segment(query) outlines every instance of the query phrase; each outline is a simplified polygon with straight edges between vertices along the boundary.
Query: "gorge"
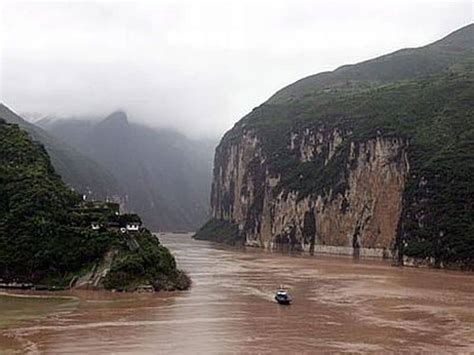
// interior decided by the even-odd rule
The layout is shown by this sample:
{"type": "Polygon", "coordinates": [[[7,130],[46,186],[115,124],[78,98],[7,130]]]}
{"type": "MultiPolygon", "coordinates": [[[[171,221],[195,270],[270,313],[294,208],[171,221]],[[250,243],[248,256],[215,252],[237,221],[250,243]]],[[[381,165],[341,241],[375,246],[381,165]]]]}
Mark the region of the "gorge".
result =
{"type": "Polygon", "coordinates": [[[272,249],[287,248],[306,251],[391,258],[398,263],[470,268],[474,266],[474,118],[472,104],[474,97],[474,25],[468,25],[439,41],[421,48],[403,50],[371,60],[305,78],[281,90],[238,122],[222,139],[216,150],[211,197],[212,219],[195,234],[198,238],[272,249]]]}

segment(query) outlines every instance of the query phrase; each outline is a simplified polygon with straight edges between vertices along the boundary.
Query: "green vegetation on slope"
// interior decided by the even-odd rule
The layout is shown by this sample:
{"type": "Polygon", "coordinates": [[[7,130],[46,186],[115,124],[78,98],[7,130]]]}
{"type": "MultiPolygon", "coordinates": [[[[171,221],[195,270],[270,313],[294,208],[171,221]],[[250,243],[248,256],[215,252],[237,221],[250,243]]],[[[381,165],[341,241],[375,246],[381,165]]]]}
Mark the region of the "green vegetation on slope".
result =
{"type": "Polygon", "coordinates": [[[239,233],[238,226],[229,222],[229,221],[215,219],[211,219],[203,226],[199,229],[193,237],[198,240],[207,240],[229,244],[234,245],[240,245],[244,244],[243,236],[239,233]]]}
{"type": "Polygon", "coordinates": [[[459,62],[460,58],[472,57],[474,50],[473,45],[474,25],[472,24],[453,32],[445,38],[423,47],[403,49],[380,57],[352,65],[345,65],[331,72],[324,72],[304,78],[280,90],[269,99],[268,103],[274,104],[281,103],[288,103],[294,100],[298,100],[323,89],[345,89],[350,88],[357,89],[377,86],[400,80],[404,80],[441,73],[459,62]]]}
{"type": "Polygon", "coordinates": [[[118,285],[122,288],[137,282],[152,284],[166,289],[185,288],[187,278],[177,269],[173,256],[148,231],[142,230],[137,236],[139,247],[132,252],[129,248],[123,234],[117,230],[106,228],[92,231],[86,210],[79,208],[80,198],[65,185],[54,171],[45,149],[38,143],[31,141],[26,133],[16,125],[8,124],[0,119],[0,280],[42,283],[50,285],[66,286],[73,277],[101,260],[108,251],[115,250],[121,257],[114,261],[113,270],[122,270],[124,282],[113,281],[114,271],[104,286],[111,287],[118,285]],[[147,272],[143,275],[137,274],[125,266],[130,258],[133,262],[147,272]]]}
{"type": "Polygon", "coordinates": [[[132,290],[141,285],[151,284],[155,290],[183,290],[188,288],[190,284],[190,278],[182,271],[177,269],[175,260],[169,250],[161,245],[156,237],[146,230],[142,231],[135,238],[140,246],[140,248],[134,251],[121,252],[113,263],[110,271],[107,275],[104,281],[105,287],[110,289],[125,290],[132,290]]]}

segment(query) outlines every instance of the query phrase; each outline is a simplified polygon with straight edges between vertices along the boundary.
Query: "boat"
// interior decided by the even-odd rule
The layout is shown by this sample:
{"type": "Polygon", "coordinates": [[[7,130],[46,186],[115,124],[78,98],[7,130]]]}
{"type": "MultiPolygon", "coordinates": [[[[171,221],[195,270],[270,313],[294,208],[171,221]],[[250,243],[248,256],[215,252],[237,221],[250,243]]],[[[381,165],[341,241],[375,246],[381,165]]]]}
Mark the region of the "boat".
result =
{"type": "Polygon", "coordinates": [[[282,287],[281,287],[276,291],[275,296],[275,300],[280,304],[285,305],[289,305],[292,303],[292,299],[290,295],[286,289],[282,287]]]}

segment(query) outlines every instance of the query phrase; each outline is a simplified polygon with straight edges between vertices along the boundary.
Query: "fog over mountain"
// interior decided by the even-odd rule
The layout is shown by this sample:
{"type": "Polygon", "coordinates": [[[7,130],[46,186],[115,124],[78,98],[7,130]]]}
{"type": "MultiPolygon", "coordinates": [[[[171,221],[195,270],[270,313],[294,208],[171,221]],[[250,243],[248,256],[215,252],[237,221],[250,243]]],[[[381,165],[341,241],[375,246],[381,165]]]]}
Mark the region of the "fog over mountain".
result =
{"type": "MultiPolygon", "coordinates": [[[[138,212],[146,224],[155,231],[161,230],[172,231],[194,230],[208,218],[210,185],[213,153],[216,141],[209,139],[190,139],[174,131],[167,129],[154,129],[129,121],[126,112],[117,111],[100,120],[92,119],[61,119],[45,117],[35,123],[56,137],[69,144],[82,154],[97,163],[111,173],[118,183],[118,193],[107,196],[120,203],[123,210],[138,212]]],[[[95,186],[90,186],[93,193],[95,186]]]]}
{"type": "Polygon", "coordinates": [[[154,126],[175,128],[191,137],[216,137],[232,126],[237,120],[286,84],[313,73],[334,69],[342,64],[353,63],[401,48],[424,45],[472,21],[473,14],[472,1],[337,1],[323,3],[309,0],[227,1],[180,1],[111,2],[107,1],[0,2],[0,97],[5,104],[19,112],[35,116],[102,117],[118,109],[126,111],[134,120],[154,126]]]}

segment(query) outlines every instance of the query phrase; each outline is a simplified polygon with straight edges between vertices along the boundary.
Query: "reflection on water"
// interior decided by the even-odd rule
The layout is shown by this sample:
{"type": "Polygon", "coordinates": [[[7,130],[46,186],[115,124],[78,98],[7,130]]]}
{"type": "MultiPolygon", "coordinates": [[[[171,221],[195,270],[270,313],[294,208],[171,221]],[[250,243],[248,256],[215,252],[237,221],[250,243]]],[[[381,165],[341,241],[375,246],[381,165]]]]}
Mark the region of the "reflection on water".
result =
{"type": "Polygon", "coordinates": [[[452,272],[392,267],[384,263],[372,261],[355,261],[345,258],[291,256],[254,250],[235,250],[211,243],[194,241],[187,235],[166,235],[159,238],[174,252],[181,267],[187,270],[193,279],[193,286],[189,291],[177,293],[141,294],[114,294],[107,292],[68,292],[68,298],[16,298],[0,296],[0,349],[50,353],[168,353],[258,352],[339,351],[362,352],[400,351],[474,352],[474,275],[452,272]],[[280,306],[273,301],[273,292],[281,283],[290,288],[296,303],[290,306],[280,306]]]}

